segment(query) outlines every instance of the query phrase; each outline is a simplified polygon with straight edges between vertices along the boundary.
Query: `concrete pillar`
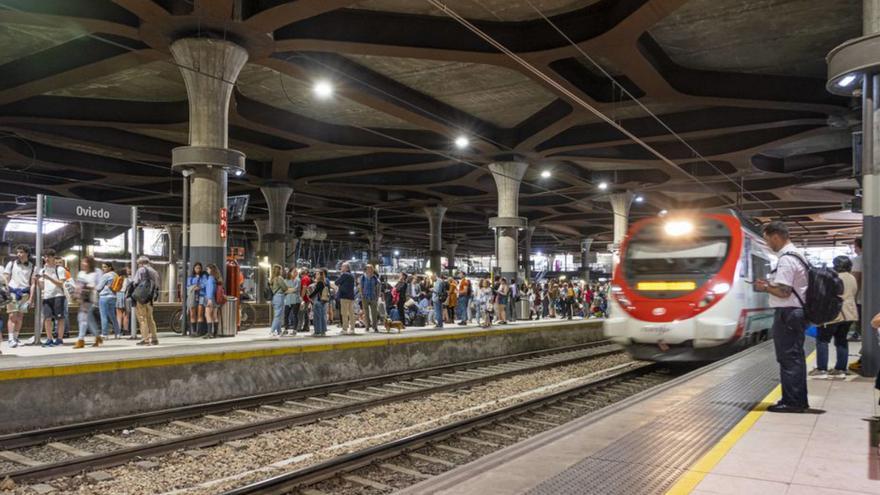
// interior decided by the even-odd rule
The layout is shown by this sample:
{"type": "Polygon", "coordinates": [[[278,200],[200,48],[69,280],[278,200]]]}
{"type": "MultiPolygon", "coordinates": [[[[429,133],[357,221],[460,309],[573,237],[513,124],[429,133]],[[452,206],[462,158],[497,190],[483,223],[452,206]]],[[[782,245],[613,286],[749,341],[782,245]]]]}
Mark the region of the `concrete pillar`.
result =
{"type": "Polygon", "coordinates": [[[217,164],[220,160],[198,162],[200,157],[219,156],[228,157],[228,117],[230,95],[241,68],[245,65],[249,55],[245,49],[229,41],[203,38],[184,38],[171,43],[170,50],[175,61],[180,67],[187,91],[189,106],[189,144],[188,151],[192,152],[184,162],[193,172],[190,193],[190,248],[189,258],[194,262],[212,263],[220,267],[225,265],[226,239],[222,237],[219,228],[221,209],[226,207],[227,187],[227,172],[225,166],[217,164]]]}
{"type": "Polygon", "coordinates": [[[9,221],[9,217],[3,217],[5,218],[0,218],[0,242],[6,241],[6,228],[9,221]]]}
{"type": "Polygon", "coordinates": [[[447,209],[446,207],[438,205],[433,207],[425,207],[424,210],[428,217],[430,230],[429,237],[429,251],[430,269],[435,273],[440,273],[442,269],[441,259],[442,255],[442,222],[447,209]]]}
{"type": "MultiPolygon", "coordinates": [[[[169,259],[165,276],[162,280],[168,295],[167,302],[174,303],[178,301],[177,285],[180,283],[179,276],[177,272],[177,264],[181,257],[181,250],[182,230],[181,225],[167,225],[166,228],[168,247],[167,251],[169,259]]],[[[225,268],[220,269],[225,273],[225,268]]]]}
{"type": "Polygon", "coordinates": [[[369,243],[368,253],[369,263],[377,267],[378,267],[380,261],[381,243],[384,235],[380,232],[374,233],[376,234],[371,233],[366,235],[368,239],[369,243]]]}
{"type": "Polygon", "coordinates": [[[455,242],[451,242],[446,244],[447,252],[447,260],[448,258],[447,269],[449,274],[454,276],[456,265],[455,267],[455,262],[456,252],[459,244],[455,242]]]}
{"type": "Polygon", "coordinates": [[[583,276],[585,280],[589,281],[589,252],[593,241],[593,237],[589,237],[582,240],[580,245],[581,249],[581,260],[583,276]]]}
{"type": "Polygon", "coordinates": [[[262,249],[266,251],[271,264],[287,265],[286,260],[287,226],[286,209],[293,190],[289,186],[282,184],[271,184],[261,187],[261,191],[266,201],[269,212],[269,218],[266,226],[267,230],[261,233],[262,249]]]}
{"type": "Polygon", "coordinates": [[[531,282],[532,270],[531,260],[532,248],[532,241],[533,235],[536,229],[535,225],[529,225],[524,232],[524,248],[522,268],[526,281],[531,282]]]}
{"type": "Polygon", "coordinates": [[[527,220],[518,216],[518,200],[520,183],[528,167],[528,163],[516,162],[497,162],[489,165],[489,169],[492,173],[496,184],[498,199],[498,216],[490,220],[490,226],[496,228],[496,254],[501,270],[501,275],[509,280],[517,275],[518,245],[518,231],[527,227],[527,220]]]}
{"type": "Polygon", "coordinates": [[[630,192],[611,194],[609,198],[612,208],[614,217],[613,222],[613,238],[612,261],[612,272],[619,261],[619,253],[620,247],[628,229],[628,219],[630,208],[634,195],[630,192]]]}
{"type": "Polygon", "coordinates": [[[272,267],[267,268],[262,265],[264,257],[268,256],[266,249],[266,243],[263,238],[268,229],[269,219],[255,219],[254,222],[257,230],[258,242],[257,240],[256,261],[257,272],[256,281],[257,287],[256,294],[257,302],[267,302],[263,300],[263,288],[267,286],[268,275],[272,267]]]}

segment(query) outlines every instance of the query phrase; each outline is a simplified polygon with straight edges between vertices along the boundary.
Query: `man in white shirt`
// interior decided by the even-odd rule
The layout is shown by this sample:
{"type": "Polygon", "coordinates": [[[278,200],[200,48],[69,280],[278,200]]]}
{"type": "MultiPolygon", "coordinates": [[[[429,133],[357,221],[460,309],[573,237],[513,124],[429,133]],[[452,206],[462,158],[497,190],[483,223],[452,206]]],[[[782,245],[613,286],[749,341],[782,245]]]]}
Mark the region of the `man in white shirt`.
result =
{"type": "Polygon", "coordinates": [[[6,283],[9,300],[6,307],[8,315],[9,348],[14,348],[20,345],[19,336],[24,315],[28,310],[32,295],[35,291],[34,276],[35,264],[29,260],[30,252],[28,246],[20,245],[15,248],[15,259],[8,261],[3,268],[3,274],[6,283]]]}
{"type": "Polygon", "coordinates": [[[39,275],[41,285],[42,301],[42,313],[47,339],[43,346],[50,347],[63,345],[63,339],[65,324],[64,306],[66,298],[64,284],[66,277],[66,270],[57,263],[54,249],[48,249],[44,251],[45,264],[39,275]],[[57,336],[53,340],[53,320],[57,325],[57,336]]]}
{"type": "Polygon", "coordinates": [[[804,315],[803,302],[806,298],[808,279],[806,263],[790,241],[788,227],[781,221],[772,221],[764,227],[763,236],[769,247],[778,254],[779,258],[771,281],[761,279],[755,280],[755,291],[768,293],[770,305],[775,311],[772,332],[777,361],[780,366],[780,380],[782,388],[782,398],[779,403],[768,408],[769,412],[802,413],[808,409],[807,376],[804,348],[805,333],[808,323],[804,315]]]}

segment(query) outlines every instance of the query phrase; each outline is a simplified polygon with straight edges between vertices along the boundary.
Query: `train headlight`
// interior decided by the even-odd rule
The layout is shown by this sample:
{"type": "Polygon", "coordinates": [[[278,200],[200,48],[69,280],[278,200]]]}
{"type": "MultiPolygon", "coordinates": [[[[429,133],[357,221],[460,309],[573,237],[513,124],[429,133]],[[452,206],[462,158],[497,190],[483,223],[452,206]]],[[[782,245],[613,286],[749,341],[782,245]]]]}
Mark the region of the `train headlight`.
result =
{"type": "Polygon", "coordinates": [[[712,292],[716,294],[723,294],[727,293],[730,289],[731,288],[730,284],[722,282],[722,283],[715,284],[712,289],[712,292]]]}
{"type": "Polygon", "coordinates": [[[671,219],[664,223],[664,230],[667,235],[673,237],[680,237],[692,233],[694,229],[693,223],[687,220],[679,220],[671,219]]]}

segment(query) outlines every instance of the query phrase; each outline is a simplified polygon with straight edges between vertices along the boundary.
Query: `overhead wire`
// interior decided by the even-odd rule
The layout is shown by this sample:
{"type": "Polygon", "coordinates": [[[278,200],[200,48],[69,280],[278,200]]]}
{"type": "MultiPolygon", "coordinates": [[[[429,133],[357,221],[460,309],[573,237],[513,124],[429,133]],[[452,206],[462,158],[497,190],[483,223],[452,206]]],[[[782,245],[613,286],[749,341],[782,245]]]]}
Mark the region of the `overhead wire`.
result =
{"type": "MultiPolygon", "coordinates": [[[[439,0],[425,0],[451,18],[546,83],[623,134],[635,143],[675,170],[703,186],[716,195],[719,191],[684,169],[643,140],[566,88],[561,84],[521,57],[439,0]]],[[[776,208],[752,194],[757,201],[783,217],[788,217],[776,208]]],[[[550,21],[554,28],[572,44],[577,45],[550,21]]],[[[731,178],[722,172],[723,176],[738,186],[731,178]]],[[[663,122],[664,127],[674,134],[672,130],[663,122]]],[[[684,142],[682,138],[675,133],[676,137],[684,142]]],[[[610,77],[607,72],[602,69],[604,73],[610,77]]],[[[810,230],[800,225],[808,232],[810,230]]],[[[655,119],[661,120],[654,114],[655,119]]],[[[591,57],[590,62],[595,63],[591,57]]],[[[612,77],[611,79],[620,86],[612,77]]],[[[693,149],[688,143],[688,148],[693,149]]],[[[535,7],[530,2],[530,6],[535,7]]],[[[627,90],[627,94],[632,95],[627,90]]]]}

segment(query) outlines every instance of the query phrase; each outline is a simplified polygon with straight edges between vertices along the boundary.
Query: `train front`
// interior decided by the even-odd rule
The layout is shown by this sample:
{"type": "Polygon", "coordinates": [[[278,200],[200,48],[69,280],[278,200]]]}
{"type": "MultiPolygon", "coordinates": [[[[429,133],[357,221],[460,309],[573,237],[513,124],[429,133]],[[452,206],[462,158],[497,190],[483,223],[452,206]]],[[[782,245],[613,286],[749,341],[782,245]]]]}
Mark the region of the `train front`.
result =
{"type": "Polygon", "coordinates": [[[737,283],[736,272],[744,237],[740,221],[732,214],[694,213],[645,219],[633,224],[621,248],[620,261],[614,270],[610,314],[604,325],[606,337],[625,346],[630,354],[637,358],[655,361],[701,361],[717,359],[729,354],[741,331],[738,318],[742,304],[742,283],[737,283]]]}

